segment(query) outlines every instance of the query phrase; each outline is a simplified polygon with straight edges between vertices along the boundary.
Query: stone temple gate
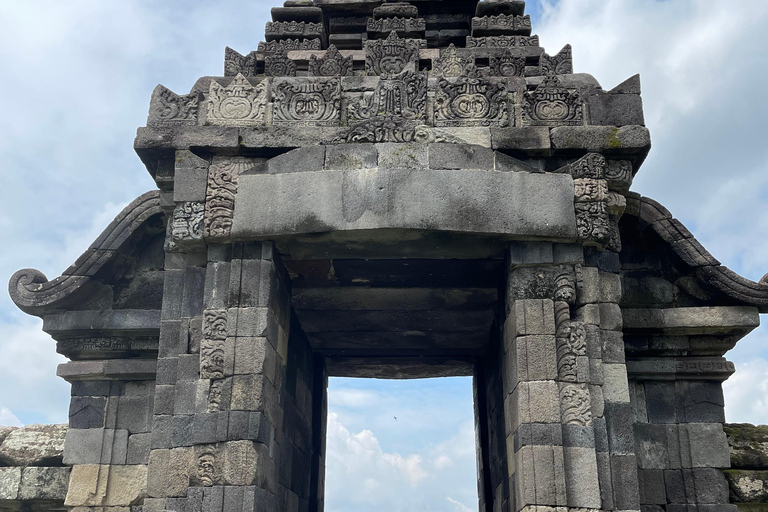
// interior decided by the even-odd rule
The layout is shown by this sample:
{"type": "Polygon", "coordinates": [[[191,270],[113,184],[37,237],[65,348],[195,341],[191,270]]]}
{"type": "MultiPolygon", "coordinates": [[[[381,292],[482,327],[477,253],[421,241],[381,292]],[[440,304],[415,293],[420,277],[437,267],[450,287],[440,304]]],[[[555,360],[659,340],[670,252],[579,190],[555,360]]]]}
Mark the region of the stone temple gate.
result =
{"type": "Polygon", "coordinates": [[[159,188],[133,201],[69,269],[51,281],[36,270],[21,270],[11,278],[10,294],[20,309],[40,317],[68,361],[57,372],[73,386],[63,463],[72,468],[64,505],[79,509],[194,512],[319,511],[323,509],[327,377],[332,376],[398,378],[473,375],[480,510],[493,512],[732,511],[722,470],[729,465],[721,384],[735,369],[722,355],[759,323],[759,313],[768,311],[768,283],[748,281],[723,266],[660,204],[629,189],[650,148],[637,75],[606,91],[590,75],[573,73],[570,46],[551,56],[544,52],[520,0],[416,0],[390,3],[373,0],[289,0],[273,11],[264,42],[246,56],[227,48],[223,76],[202,78],[183,96],[158,85],[152,96],[147,126],[139,129],[134,148],[159,188]]]}

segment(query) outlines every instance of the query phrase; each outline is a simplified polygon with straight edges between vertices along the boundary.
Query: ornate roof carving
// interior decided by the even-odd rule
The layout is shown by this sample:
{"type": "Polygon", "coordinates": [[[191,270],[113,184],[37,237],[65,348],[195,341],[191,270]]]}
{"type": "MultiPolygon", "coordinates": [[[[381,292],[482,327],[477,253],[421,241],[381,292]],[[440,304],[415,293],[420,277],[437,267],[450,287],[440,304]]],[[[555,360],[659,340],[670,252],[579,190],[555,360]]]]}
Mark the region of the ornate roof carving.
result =
{"type": "Polygon", "coordinates": [[[131,237],[148,219],[163,212],[160,206],[160,191],[151,191],[140,196],[126,207],[101,234],[84,254],[60,276],[49,281],[41,271],[34,269],[22,269],[13,274],[9,283],[9,294],[16,305],[25,312],[39,316],[46,310],[66,306],[79,291],[85,289],[94,276],[124,247],[131,237]]]}
{"type": "Polygon", "coordinates": [[[762,314],[768,312],[768,281],[764,276],[759,283],[743,277],[722,264],[708,252],[689,230],[664,207],[652,199],[631,193],[627,198],[627,213],[635,216],[648,225],[685,264],[693,269],[695,277],[702,282],[710,285],[738,303],[757,307],[762,314]]]}

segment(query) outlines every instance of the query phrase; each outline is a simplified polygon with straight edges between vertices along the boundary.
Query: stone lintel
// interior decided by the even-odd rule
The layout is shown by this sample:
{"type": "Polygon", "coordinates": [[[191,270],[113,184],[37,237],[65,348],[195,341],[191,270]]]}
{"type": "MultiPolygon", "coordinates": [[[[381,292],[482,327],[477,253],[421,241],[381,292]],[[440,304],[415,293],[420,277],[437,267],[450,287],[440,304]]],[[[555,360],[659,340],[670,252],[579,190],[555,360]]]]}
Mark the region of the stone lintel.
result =
{"type": "Polygon", "coordinates": [[[628,359],[626,363],[628,376],[632,380],[706,380],[723,381],[728,379],[735,371],[735,364],[721,357],[683,357],[681,358],[654,358],[628,359]]]}
{"type": "Polygon", "coordinates": [[[154,380],[157,367],[157,361],[148,359],[107,359],[109,360],[76,361],[60,364],[57,369],[57,375],[69,382],[80,380],[154,380]]]}
{"type": "Polygon", "coordinates": [[[438,357],[396,358],[378,357],[345,358],[341,357],[328,357],[325,359],[329,376],[340,377],[399,379],[463,376],[472,376],[475,362],[469,360],[455,359],[449,359],[438,357]]]}
{"type": "Polygon", "coordinates": [[[129,334],[138,335],[159,335],[161,310],[147,310],[125,309],[123,310],[95,310],[67,311],[43,316],[43,331],[51,335],[55,338],[64,334],[81,333],[94,334],[99,333],[115,335],[125,335],[129,334]]]}
{"type": "Polygon", "coordinates": [[[708,307],[689,307],[658,309],[622,309],[624,331],[628,333],[649,332],[647,333],[662,332],[673,334],[693,335],[732,334],[740,333],[744,336],[759,325],[759,314],[757,308],[746,306],[712,306],[708,307]]]}
{"type": "Polygon", "coordinates": [[[232,229],[233,239],[269,239],[280,236],[337,231],[369,231],[388,228],[430,231],[472,232],[486,234],[544,237],[566,241],[575,238],[575,217],[573,207],[573,185],[570,175],[507,173],[462,170],[380,169],[373,170],[335,171],[241,176],[232,229]]]}

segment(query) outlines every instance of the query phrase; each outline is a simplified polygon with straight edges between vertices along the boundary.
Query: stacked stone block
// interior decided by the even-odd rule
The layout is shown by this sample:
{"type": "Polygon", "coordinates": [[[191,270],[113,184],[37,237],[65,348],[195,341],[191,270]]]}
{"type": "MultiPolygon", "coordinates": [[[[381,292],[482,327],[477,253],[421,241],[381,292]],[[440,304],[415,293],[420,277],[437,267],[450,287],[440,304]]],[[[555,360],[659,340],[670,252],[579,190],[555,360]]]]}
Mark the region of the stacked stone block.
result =
{"type": "Polygon", "coordinates": [[[322,406],[324,391],[316,396],[314,390],[323,383],[323,368],[317,367],[301,328],[291,318],[289,282],[271,242],[208,246],[207,258],[193,252],[168,256],[174,261],[191,261],[200,265],[169,272],[170,285],[183,287],[165,295],[175,302],[190,294],[187,290],[194,290],[198,301],[191,305],[165,304],[158,364],[158,380],[148,478],[146,506],[160,510],[233,510],[228,503],[253,503],[257,510],[291,510],[300,505],[305,510],[322,486],[322,472],[309,472],[314,457],[319,466],[322,446],[318,442],[316,401],[322,406]]]}
{"type": "Polygon", "coordinates": [[[623,358],[621,313],[617,303],[621,295],[618,275],[600,267],[602,258],[584,260],[581,246],[529,243],[510,247],[510,271],[507,289],[507,314],[504,326],[504,403],[509,484],[512,510],[534,510],[538,507],[574,507],[597,510],[639,510],[636,465],[632,440],[626,370],[623,358]]]}

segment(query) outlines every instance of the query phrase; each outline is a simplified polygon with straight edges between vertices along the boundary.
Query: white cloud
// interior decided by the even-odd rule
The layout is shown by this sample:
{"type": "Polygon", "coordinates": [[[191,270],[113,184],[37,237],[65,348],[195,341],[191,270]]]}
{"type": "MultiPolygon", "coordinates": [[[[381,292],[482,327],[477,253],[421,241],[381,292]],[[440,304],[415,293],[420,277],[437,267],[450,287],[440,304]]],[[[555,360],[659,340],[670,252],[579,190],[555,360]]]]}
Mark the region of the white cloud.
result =
{"type": "Polygon", "coordinates": [[[350,389],[339,389],[332,394],[333,406],[344,407],[351,407],[372,406],[377,402],[379,397],[377,393],[368,390],[350,389]]]}
{"type": "Polygon", "coordinates": [[[11,410],[5,407],[0,407],[0,426],[22,426],[21,421],[15,416],[11,410]]]}
{"type": "Polygon", "coordinates": [[[724,392],[726,396],[726,418],[728,422],[762,424],[768,424],[768,360],[761,358],[754,358],[747,362],[738,363],[736,373],[724,383],[724,392]]]}
{"type": "Polygon", "coordinates": [[[472,512],[472,509],[460,502],[450,497],[446,497],[446,500],[450,503],[456,508],[453,509],[457,512],[472,512]]]}
{"type": "Polygon", "coordinates": [[[460,507],[477,503],[476,460],[470,380],[466,378],[405,381],[385,381],[354,379],[331,379],[329,393],[329,410],[326,458],[326,509],[330,512],[350,512],[364,509],[372,512],[465,510],[460,507]],[[375,401],[362,400],[356,406],[342,405],[336,396],[341,392],[347,397],[365,396],[372,392],[376,397],[375,401]],[[447,496],[456,501],[455,505],[446,505],[447,496]]]}
{"type": "Polygon", "coordinates": [[[55,342],[46,334],[42,332],[42,322],[36,319],[23,318],[18,324],[3,326],[3,337],[0,343],[0,408],[14,413],[8,420],[0,419],[0,425],[5,421],[18,421],[22,418],[24,423],[67,423],[69,385],[55,375],[56,365],[66,360],[55,352],[55,342]]]}
{"type": "Polygon", "coordinates": [[[358,505],[367,504],[372,506],[387,499],[393,488],[401,488],[405,485],[415,488],[429,475],[422,466],[422,457],[417,454],[408,454],[404,456],[398,453],[387,453],[383,451],[377,438],[371,431],[366,429],[354,434],[341,424],[336,413],[330,412],[328,416],[327,439],[326,494],[329,498],[328,508],[333,511],[334,501],[347,501],[358,505]]]}

